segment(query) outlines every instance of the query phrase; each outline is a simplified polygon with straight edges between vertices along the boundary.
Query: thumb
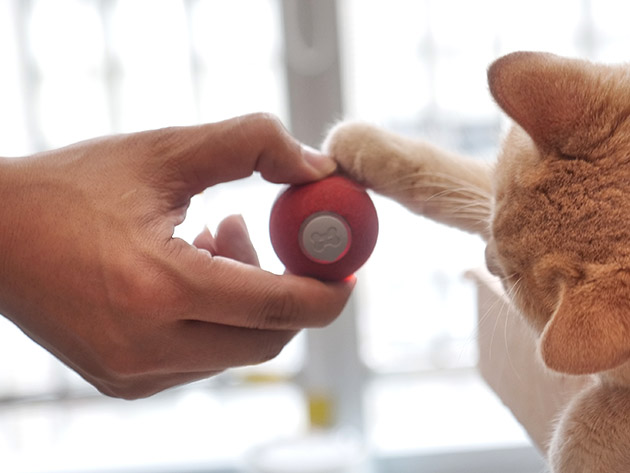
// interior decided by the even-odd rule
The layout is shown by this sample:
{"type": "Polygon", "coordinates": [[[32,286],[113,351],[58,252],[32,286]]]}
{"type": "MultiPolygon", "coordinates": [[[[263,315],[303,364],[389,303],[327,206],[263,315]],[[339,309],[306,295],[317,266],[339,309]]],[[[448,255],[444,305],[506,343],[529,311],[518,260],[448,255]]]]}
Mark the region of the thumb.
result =
{"type": "Polygon", "coordinates": [[[186,188],[192,195],[220,182],[225,182],[246,177],[257,171],[267,180],[276,183],[284,183],[297,184],[320,179],[332,173],[336,168],[336,164],[331,158],[304,146],[292,137],[277,118],[267,114],[253,114],[211,124],[171,129],[171,133],[177,134],[175,150],[164,158],[172,161],[167,168],[177,168],[185,182],[186,188]]]}

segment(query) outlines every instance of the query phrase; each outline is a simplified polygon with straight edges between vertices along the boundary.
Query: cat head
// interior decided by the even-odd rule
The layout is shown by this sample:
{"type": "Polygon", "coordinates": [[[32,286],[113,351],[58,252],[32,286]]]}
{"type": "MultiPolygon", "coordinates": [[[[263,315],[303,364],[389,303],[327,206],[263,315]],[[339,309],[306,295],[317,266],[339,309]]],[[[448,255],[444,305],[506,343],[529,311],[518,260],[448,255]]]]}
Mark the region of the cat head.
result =
{"type": "Polygon", "coordinates": [[[491,93],[501,107],[516,123],[507,136],[496,169],[495,203],[486,257],[489,269],[501,277],[508,292],[525,317],[540,334],[540,349],[545,364],[553,370],[575,374],[594,373],[614,368],[630,360],[630,67],[597,65],[585,61],[562,58],[550,54],[521,52],[505,56],[490,66],[488,76],[491,93]]]}

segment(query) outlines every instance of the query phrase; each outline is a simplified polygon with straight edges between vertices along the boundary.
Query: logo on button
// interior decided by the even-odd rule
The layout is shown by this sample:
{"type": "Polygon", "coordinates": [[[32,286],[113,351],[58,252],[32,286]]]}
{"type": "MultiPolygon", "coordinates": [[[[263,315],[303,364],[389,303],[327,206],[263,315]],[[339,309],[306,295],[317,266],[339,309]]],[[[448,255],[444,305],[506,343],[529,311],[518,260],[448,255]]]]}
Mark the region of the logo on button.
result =
{"type": "Polygon", "coordinates": [[[341,259],[346,254],[349,249],[351,240],[351,230],[344,218],[337,214],[332,212],[320,212],[312,215],[304,221],[300,230],[299,242],[303,253],[310,259],[318,263],[327,264],[333,263],[341,259]]]}
{"type": "Polygon", "coordinates": [[[342,244],[342,238],[337,235],[337,230],[335,227],[331,227],[324,233],[313,233],[311,236],[311,240],[313,244],[313,249],[318,252],[322,252],[328,247],[333,247],[335,248],[342,244]]]}

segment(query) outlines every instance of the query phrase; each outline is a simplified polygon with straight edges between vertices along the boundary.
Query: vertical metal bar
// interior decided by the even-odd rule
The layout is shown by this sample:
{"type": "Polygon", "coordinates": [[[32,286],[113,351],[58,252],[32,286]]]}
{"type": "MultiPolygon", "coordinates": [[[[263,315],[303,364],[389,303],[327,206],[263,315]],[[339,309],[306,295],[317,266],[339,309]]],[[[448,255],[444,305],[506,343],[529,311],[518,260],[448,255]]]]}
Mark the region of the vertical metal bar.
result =
{"type": "Polygon", "coordinates": [[[363,398],[369,375],[368,369],[361,361],[359,351],[359,333],[357,329],[357,300],[353,297],[337,320],[327,328],[307,331],[307,353],[305,365],[297,380],[306,393],[309,403],[326,404],[330,412],[324,423],[320,419],[311,417],[312,424],[316,427],[341,428],[352,428],[358,435],[365,436],[365,426],[363,406],[363,398]]]}
{"type": "MultiPolygon", "coordinates": [[[[282,6],[287,80],[288,86],[290,118],[289,128],[296,137],[311,146],[318,147],[327,128],[342,116],[342,96],[337,15],[337,5],[335,0],[282,0],[282,6]]],[[[305,366],[298,379],[310,400],[328,404],[331,411],[328,427],[352,427],[363,433],[363,416],[362,399],[367,372],[359,357],[356,305],[352,300],[340,317],[326,329],[307,331],[307,354],[305,366]]]]}
{"type": "Polygon", "coordinates": [[[285,61],[289,100],[290,127],[293,134],[302,141],[317,148],[321,143],[325,129],[342,117],[342,93],[341,89],[339,47],[337,20],[337,6],[335,0],[282,0],[285,53],[285,61]]]}

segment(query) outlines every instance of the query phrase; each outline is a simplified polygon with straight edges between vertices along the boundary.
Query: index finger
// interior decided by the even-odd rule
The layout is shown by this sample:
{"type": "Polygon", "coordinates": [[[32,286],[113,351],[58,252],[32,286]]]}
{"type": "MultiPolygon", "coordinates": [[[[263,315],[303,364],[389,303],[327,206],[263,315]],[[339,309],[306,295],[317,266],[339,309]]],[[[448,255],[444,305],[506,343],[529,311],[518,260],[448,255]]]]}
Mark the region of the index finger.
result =
{"type": "Polygon", "coordinates": [[[291,136],[278,119],[268,114],[253,114],[205,125],[169,129],[175,144],[174,150],[167,157],[182,175],[192,193],[196,193],[217,183],[230,181],[249,176],[255,171],[259,171],[266,180],[277,183],[302,183],[320,179],[332,173],[336,168],[336,163],[331,158],[304,146],[291,136]]]}

